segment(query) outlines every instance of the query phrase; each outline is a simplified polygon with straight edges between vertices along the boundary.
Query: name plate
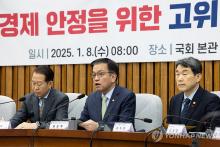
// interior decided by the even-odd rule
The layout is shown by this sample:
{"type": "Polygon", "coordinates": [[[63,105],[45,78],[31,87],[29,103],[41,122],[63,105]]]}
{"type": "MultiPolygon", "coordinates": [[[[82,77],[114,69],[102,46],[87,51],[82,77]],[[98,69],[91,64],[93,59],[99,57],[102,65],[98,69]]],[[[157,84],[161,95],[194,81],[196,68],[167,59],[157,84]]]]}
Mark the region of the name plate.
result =
{"type": "Polygon", "coordinates": [[[216,127],[213,134],[212,139],[216,139],[220,140],[220,127],[216,127]]]}
{"type": "Polygon", "coordinates": [[[69,125],[69,121],[51,121],[50,124],[49,129],[56,129],[67,130],[69,125]]]}
{"type": "Polygon", "coordinates": [[[10,129],[11,128],[10,121],[0,121],[0,129],[10,129]]]}
{"type": "Polygon", "coordinates": [[[186,135],[187,133],[187,131],[185,125],[181,124],[169,124],[167,129],[166,134],[171,135],[186,135]]]}
{"type": "Polygon", "coordinates": [[[134,132],[134,129],[132,123],[127,123],[117,122],[114,124],[113,131],[114,132],[134,132]]]}

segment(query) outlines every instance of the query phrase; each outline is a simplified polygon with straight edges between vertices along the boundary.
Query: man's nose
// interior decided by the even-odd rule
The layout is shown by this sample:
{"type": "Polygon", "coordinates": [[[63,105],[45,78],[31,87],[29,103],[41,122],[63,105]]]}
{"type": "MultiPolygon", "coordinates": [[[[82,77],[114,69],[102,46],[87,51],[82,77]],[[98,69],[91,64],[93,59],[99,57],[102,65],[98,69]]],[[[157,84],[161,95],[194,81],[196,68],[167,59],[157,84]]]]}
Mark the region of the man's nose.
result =
{"type": "Polygon", "coordinates": [[[97,74],[94,78],[95,81],[98,81],[100,79],[98,75],[97,74]]]}
{"type": "Polygon", "coordinates": [[[182,81],[183,80],[183,76],[181,75],[180,75],[176,78],[178,82],[179,81],[182,81]]]}
{"type": "Polygon", "coordinates": [[[33,90],[39,90],[39,88],[40,87],[37,86],[33,87],[33,90]]]}

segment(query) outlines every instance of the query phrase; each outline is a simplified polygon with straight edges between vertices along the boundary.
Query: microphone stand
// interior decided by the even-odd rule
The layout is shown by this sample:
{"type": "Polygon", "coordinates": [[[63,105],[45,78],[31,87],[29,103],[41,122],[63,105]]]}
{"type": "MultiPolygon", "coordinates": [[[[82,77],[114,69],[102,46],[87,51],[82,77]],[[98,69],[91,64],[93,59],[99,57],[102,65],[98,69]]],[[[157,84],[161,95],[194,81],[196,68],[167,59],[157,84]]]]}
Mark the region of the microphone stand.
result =
{"type": "Polygon", "coordinates": [[[93,143],[93,139],[96,133],[100,131],[104,131],[104,124],[100,124],[102,125],[99,125],[99,127],[93,131],[90,139],[90,147],[92,147],[93,143]]]}
{"type": "Polygon", "coordinates": [[[199,141],[197,137],[195,136],[193,136],[192,139],[192,147],[199,147],[199,141]]]}
{"type": "Polygon", "coordinates": [[[166,134],[164,133],[163,132],[163,128],[164,130],[163,126],[161,126],[148,132],[147,133],[147,134],[144,140],[144,147],[147,147],[147,143],[150,135],[152,135],[152,133],[158,130],[160,132],[157,132],[161,134],[162,131],[162,134],[166,134]]]}

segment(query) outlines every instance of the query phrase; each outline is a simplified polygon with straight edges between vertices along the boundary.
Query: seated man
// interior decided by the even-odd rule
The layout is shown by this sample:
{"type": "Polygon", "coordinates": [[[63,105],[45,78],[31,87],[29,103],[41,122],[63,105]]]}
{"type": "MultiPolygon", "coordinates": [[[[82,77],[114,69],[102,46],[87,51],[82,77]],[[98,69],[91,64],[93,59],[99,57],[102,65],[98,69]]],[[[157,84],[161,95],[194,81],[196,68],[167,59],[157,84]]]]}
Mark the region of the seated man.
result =
{"type": "MultiPolygon", "coordinates": [[[[176,62],[176,80],[177,86],[178,88],[181,93],[177,94],[176,96],[172,97],[170,103],[168,113],[168,123],[175,124],[184,124],[190,126],[200,126],[203,124],[195,121],[201,121],[201,119],[211,112],[220,110],[220,98],[216,95],[209,92],[200,87],[199,83],[201,79],[202,75],[202,66],[199,60],[195,59],[196,58],[188,57],[190,58],[185,58],[176,62]],[[193,120],[188,120],[191,119],[193,120]]],[[[217,122],[212,120],[215,116],[214,115],[210,116],[209,115],[211,122],[212,127],[215,122],[217,122]]],[[[196,131],[200,131],[202,130],[198,130],[196,131]]]]}
{"type": "Polygon", "coordinates": [[[113,61],[107,58],[102,58],[96,60],[92,62],[92,69],[93,67],[92,75],[93,81],[97,91],[88,96],[85,104],[84,109],[81,114],[80,120],[84,122],[78,124],[87,130],[91,131],[96,130],[99,126],[101,122],[112,127],[115,122],[129,122],[134,124],[134,119],[136,107],[136,97],[134,93],[126,89],[116,85],[119,73],[118,65],[113,61]]]}
{"type": "MultiPolygon", "coordinates": [[[[25,100],[22,105],[20,110],[16,113],[10,121],[11,123],[12,128],[23,129],[36,129],[40,122],[46,122],[56,120],[61,120],[65,118],[68,118],[68,113],[69,97],[57,90],[52,88],[54,76],[54,72],[51,70],[49,66],[39,66],[35,68],[35,69],[32,76],[32,88],[33,92],[25,96],[25,100]],[[31,123],[26,122],[28,119],[31,123]]],[[[40,127],[45,127],[45,124],[46,123],[41,123],[44,124],[44,125],[40,127]]]]}

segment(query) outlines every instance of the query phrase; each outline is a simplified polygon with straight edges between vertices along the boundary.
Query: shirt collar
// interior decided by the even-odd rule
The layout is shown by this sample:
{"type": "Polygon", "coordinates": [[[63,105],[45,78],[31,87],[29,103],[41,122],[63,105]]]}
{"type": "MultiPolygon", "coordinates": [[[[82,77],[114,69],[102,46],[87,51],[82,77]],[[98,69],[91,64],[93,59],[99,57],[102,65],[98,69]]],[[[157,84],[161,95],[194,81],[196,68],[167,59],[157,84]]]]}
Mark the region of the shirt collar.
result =
{"type": "Polygon", "coordinates": [[[199,85],[198,85],[194,92],[189,96],[187,97],[185,94],[184,92],[184,100],[187,98],[188,98],[192,101],[193,98],[199,87],[199,85]]]}
{"type": "Polygon", "coordinates": [[[116,87],[113,88],[108,92],[104,95],[102,92],[102,96],[104,96],[108,99],[107,100],[111,98],[112,95],[115,88],[116,87]]]}
{"type": "MultiPolygon", "coordinates": [[[[42,98],[47,99],[49,94],[51,90],[50,88],[47,93],[47,94],[42,98]]],[[[40,96],[40,98],[41,98],[41,97],[40,96]]]]}

